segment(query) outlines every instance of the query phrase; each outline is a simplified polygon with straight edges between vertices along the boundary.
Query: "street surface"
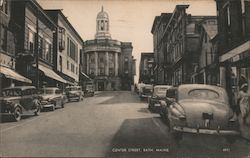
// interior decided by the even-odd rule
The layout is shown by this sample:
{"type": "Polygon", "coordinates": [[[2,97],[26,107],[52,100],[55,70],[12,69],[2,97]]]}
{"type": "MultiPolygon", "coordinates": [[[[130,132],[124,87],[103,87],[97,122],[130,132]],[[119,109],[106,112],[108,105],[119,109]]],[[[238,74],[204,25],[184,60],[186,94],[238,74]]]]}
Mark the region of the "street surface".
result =
{"type": "Polygon", "coordinates": [[[147,108],[147,103],[141,101],[135,93],[122,91],[116,92],[99,92],[93,97],[84,98],[84,101],[67,103],[64,109],[59,108],[53,112],[42,112],[38,117],[25,117],[19,122],[12,122],[7,118],[3,118],[0,124],[0,157],[80,157],[171,157],[234,157],[241,158],[250,156],[250,144],[246,141],[240,138],[232,145],[228,144],[223,137],[202,135],[196,136],[188,135],[184,135],[183,139],[179,145],[173,145],[172,140],[169,135],[167,126],[158,114],[150,112],[147,108]]]}

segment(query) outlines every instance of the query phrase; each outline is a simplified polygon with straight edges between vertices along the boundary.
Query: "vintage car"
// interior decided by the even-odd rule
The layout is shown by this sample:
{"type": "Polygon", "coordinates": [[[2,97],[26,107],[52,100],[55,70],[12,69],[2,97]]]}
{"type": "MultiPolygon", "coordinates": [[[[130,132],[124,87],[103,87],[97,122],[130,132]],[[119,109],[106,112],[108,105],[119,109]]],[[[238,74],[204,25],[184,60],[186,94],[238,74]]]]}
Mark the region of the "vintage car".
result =
{"type": "Polygon", "coordinates": [[[159,111],[160,109],[160,100],[166,99],[165,98],[167,89],[171,88],[173,86],[165,85],[157,85],[153,87],[153,91],[152,95],[148,97],[148,108],[151,110],[155,111],[159,111]]]}
{"type": "Polygon", "coordinates": [[[198,84],[188,84],[184,85],[181,85],[177,88],[173,88],[166,92],[166,102],[161,102],[161,104],[165,104],[166,116],[168,125],[173,138],[179,142],[182,138],[182,132],[198,134],[224,135],[230,143],[234,142],[239,134],[239,125],[237,119],[234,119],[234,115],[232,110],[229,105],[228,97],[226,92],[223,88],[215,86],[198,84]]]}
{"type": "Polygon", "coordinates": [[[23,115],[31,114],[31,113],[38,116],[41,110],[41,104],[39,100],[39,97],[37,93],[37,89],[33,86],[17,86],[15,87],[7,88],[3,89],[2,94],[0,100],[0,105],[1,115],[12,115],[15,121],[19,121],[23,115]]]}
{"type": "Polygon", "coordinates": [[[141,100],[146,99],[150,96],[152,95],[153,89],[153,85],[148,84],[144,84],[141,88],[141,91],[139,91],[139,96],[141,100]]]}
{"type": "Polygon", "coordinates": [[[86,96],[94,96],[95,90],[94,91],[94,86],[91,82],[90,84],[86,84],[86,86],[84,94],[86,96]]]}
{"type": "Polygon", "coordinates": [[[59,88],[53,87],[46,87],[48,88],[43,88],[40,90],[41,104],[43,109],[46,108],[50,108],[52,112],[53,111],[54,111],[57,106],[61,106],[59,107],[64,108],[64,105],[66,101],[63,93],[59,88]]]}
{"type": "Polygon", "coordinates": [[[70,87],[66,87],[66,93],[68,101],[76,100],[79,101],[83,100],[84,92],[82,91],[82,87],[80,86],[68,86],[70,87]]]}

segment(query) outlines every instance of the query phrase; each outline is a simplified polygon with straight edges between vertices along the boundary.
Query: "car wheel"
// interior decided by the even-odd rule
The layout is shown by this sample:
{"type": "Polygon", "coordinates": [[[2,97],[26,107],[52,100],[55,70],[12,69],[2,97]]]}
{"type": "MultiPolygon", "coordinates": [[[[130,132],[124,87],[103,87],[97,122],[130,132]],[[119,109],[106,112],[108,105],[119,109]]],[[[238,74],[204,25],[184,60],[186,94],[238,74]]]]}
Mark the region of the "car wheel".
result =
{"type": "Polygon", "coordinates": [[[21,109],[18,105],[14,110],[13,116],[15,121],[20,121],[21,119],[21,112],[22,114],[21,109]]]}

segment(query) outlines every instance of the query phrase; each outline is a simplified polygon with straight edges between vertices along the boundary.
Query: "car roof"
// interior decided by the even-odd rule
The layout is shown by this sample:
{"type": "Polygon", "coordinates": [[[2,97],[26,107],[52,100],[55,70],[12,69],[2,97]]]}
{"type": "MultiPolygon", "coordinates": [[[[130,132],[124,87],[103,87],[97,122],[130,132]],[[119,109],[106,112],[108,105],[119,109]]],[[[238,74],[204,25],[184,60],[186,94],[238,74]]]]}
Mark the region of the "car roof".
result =
{"type": "Polygon", "coordinates": [[[180,90],[185,89],[206,89],[217,90],[224,91],[224,88],[218,86],[203,84],[181,84],[183,85],[179,85],[178,89],[180,90]]]}
{"type": "Polygon", "coordinates": [[[31,89],[36,89],[36,87],[34,86],[14,86],[16,87],[11,87],[5,88],[2,90],[13,89],[18,89],[22,90],[31,89]]]}
{"type": "Polygon", "coordinates": [[[60,88],[54,87],[46,87],[41,89],[51,89],[56,90],[60,88]]]}
{"type": "Polygon", "coordinates": [[[173,86],[170,85],[155,85],[154,88],[159,88],[157,87],[162,88],[160,87],[166,88],[164,87],[169,88],[173,86]]]}

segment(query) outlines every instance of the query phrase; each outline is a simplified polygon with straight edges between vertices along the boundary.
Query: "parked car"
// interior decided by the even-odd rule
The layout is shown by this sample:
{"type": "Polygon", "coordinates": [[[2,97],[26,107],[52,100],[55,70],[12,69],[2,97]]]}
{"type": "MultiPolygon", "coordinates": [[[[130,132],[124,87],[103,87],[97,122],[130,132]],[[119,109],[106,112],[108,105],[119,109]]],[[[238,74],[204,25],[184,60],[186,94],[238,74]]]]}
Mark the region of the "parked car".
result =
{"type": "Polygon", "coordinates": [[[41,110],[41,104],[37,93],[37,89],[33,86],[17,86],[15,87],[7,88],[3,89],[2,94],[0,100],[0,106],[1,114],[4,115],[12,115],[15,121],[17,121],[21,120],[22,115],[30,114],[39,115],[39,114],[41,110]]]}
{"type": "Polygon", "coordinates": [[[43,88],[40,90],[41,102],[42,108],[50,108],[52,112],[53,111],[54,111],[57,106],[61,106],[59,107],[64,108],[64,105],[66,101],[63,93],[59,88],[53,87],[46,87],[48,88],[43,88]]]}
{"type": "Polygon", "coordinates": [[[86,96],[94,96],[95,90],[94,89],[94,85],[92,84],[87,84],[86,87],[84,94],[86,96]]]}
{"type": "Polygon", "coordinates": [[[151,96],[148,97],[148,108],[151,110],[155,111],[159,111],[160,109],[160,100],[163,100],[165,98],[167,89],[168,89],[173,86],[165,85],[157,85],[153,87],[153,91],[151,96]]]}
{"type": "Polygon", "coordinates": [[[150,96],[152,95],[153,89],[153,85],[148,84],[144,84],[141,88],[141,91],[139,91],[139,96],[141,100],[146,99],[150,96]]]}
{"type": "MultiPolygon", "coordinates": [[[[223,88],[215,86],[208,85],[194,84],[189,84],[185,85],[180,85],[179,87],[166,92],[166,98],[167,102],[165,102],[166,106],[166,115],[168,125],[173,138],[179,142],[182,138],[183,133],[203,134],[220,135],[226,136],[227,140],[232,143],[236,140],[237,135],[239,135],[239,125],[237,120],[233,118],[234,115],[232,110],[229,105],[229,100],[226,92],[223,88]]],[[[161,103],[164,104],[164,102],[161,103]]]]}
{"type": "Polygon", "coordinates": [[[68,101],[75,100],[79,101],[83,100],[84,92],[82,91],[82,87],[80,86],[69,86],[71,87],[66,87],[66,93],[68,101]]]}

